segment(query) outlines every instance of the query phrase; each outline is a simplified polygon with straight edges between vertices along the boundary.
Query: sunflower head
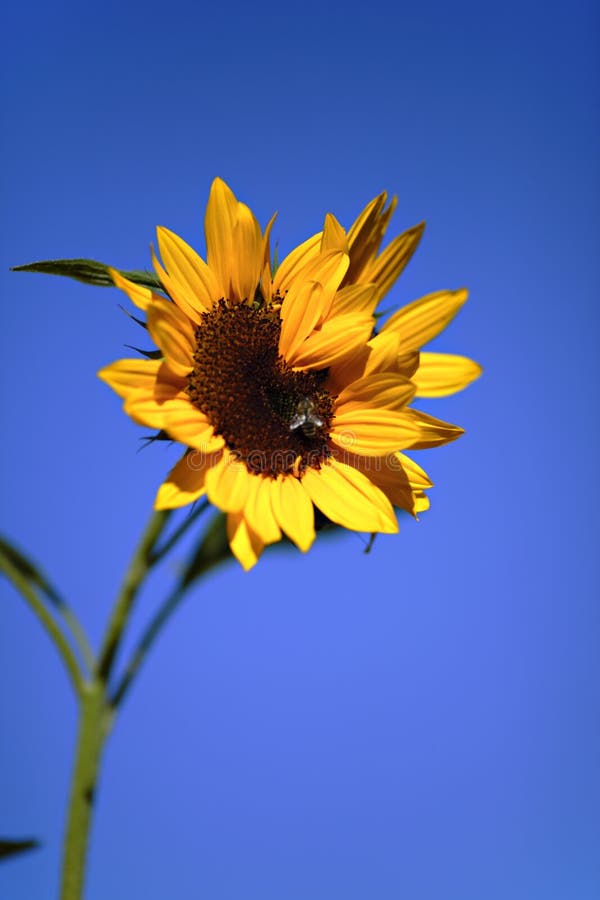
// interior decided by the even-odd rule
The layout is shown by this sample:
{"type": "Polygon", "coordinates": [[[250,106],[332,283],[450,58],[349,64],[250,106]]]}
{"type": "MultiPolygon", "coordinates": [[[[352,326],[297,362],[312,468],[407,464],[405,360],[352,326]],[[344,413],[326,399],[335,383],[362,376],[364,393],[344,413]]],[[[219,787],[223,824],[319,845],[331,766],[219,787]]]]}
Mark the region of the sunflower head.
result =
{"type": "Polygon", "coordinates": [[[269,243],[274,216],[263,232],[249,208],[238,200],[221,178],[212,185],[205,218],[206,261],[169,229],[158,228],[159,259],[152,253],[161,293],[139,286],[112,269],[113,281],[146,316],[148,330],[158,349],[157,358],[123,359],[98,373],[124,400],[124,409],[136,422],[157,430],[185,446],[184,454],[158,490],[156,508],[184,507],[204,495],[226,513],[230,549],[246,569],[255,564],[264,546],[286,536],[305,552],[315,538],[315,509],[336,524],[358,532],[397,532],[396,506],[415,515],[429,506],[425,491],[432,485],[425,472],[402,451],[443,444],[461,435],[462,429],[409,407],[413,396],[439,396],[460,390],[478,376],[480,367],[465,357],[420,352],[423,345],[442,330],[466,300],[466,291],[444,291],[428,295],[396,312],[377,333],[375,307],[402,271],[419,242],[424,227],[416,225],[379,250],[396,202],[381,194],[368,204],[347,232],[331,214],[326,216],[323,230],[295,248],[273,272],[269,243]]]}

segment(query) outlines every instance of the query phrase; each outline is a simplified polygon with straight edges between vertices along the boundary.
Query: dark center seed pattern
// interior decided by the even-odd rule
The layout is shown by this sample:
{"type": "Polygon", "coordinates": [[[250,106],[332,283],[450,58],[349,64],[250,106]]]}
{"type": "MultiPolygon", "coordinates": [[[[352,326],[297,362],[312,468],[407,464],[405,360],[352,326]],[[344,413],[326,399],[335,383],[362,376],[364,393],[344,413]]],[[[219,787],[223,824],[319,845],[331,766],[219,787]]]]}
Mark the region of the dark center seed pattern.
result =
{"type": "Polygon", "coordinates": [[[215,429],[252,473],[276,476],[281,473],[301,472],[308,467],[318,468],[329,455],[328,444],[329,433],[334,414],[334,396],[324,389],[327,370],[306,372],[294,371],[278,353],[281,324],[278,312],[266,306],[233,304],[223,298],[212,310],[203,314],[196,332],[196,347],[193,370],[188,377],[187,392],[194,405],[206,415],[215,429]]]}

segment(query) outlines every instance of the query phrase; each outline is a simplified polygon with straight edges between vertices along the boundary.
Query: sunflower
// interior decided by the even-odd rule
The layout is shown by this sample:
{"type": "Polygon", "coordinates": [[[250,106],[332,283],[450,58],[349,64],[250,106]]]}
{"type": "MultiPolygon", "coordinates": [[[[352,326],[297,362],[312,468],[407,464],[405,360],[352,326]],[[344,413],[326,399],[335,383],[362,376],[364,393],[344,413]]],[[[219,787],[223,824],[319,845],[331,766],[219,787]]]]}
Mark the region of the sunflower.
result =
{"type": "Polygon", "coordinates": [[[327,214],[323,230],[293,250],[273,272],[269,242],[274,216],[263,233],[255,217],[220,178],[212,184],[205,218],[206,262],[177,235],[165,228],[157,228],[160,261],[152,250],[153,264],[164,293],[156,293],[111,270],[113,281],[146,316],[148,330],[158,349],[151,358],[119,360],[98,373],[124,400],[124,410],[135,422],[159,431],[186,448],[158,491],[155,505],[159,510],[186,506],[204,495],[226,514],[230,549],[245,569],[253,567],[265,546],[286,537],[306,552],[315,538],[315,507],[331,521],[352,531],[394,533],[398,528],[394,505],[415,515],[429,506],[425,490],[433,485],[423,470],[402,451],[440,445],[460,436],[462,429],[408,407],[414,395],[439,396],[459,390],[480,374],[477,365],[462,357],[420,353],[420,347],[444,328],[467,298],[466,291],[434,293],[400,310],[377,332],[375,308],[411,257],[423,230],[421,225],[394,239],[382,253],[378,253],[395,201],[386,207],[385,193],[372,200],[347,233],[332,215],[327,214]]]}

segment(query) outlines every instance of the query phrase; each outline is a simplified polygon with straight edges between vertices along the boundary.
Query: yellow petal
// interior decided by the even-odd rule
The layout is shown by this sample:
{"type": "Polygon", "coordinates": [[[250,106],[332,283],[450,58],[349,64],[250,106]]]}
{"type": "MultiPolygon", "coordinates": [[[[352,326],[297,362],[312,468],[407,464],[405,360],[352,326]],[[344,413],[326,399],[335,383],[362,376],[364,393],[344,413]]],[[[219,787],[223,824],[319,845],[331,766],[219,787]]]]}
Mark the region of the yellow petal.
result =
{"type": "Polygon", "coordinates": [[[321,244],[321,253],[325,253],[329,251],[336,250],[343,251],[346,255],[348,252],[348,244],[345,232],[343,228],[335,217],[329,212],[325,218],[325,222],[321,244]]]}
{"type": "Polygon", "coordinates": [[[411,381],[393,372],[382,372],[366,376],[348,385],[339,395],[336,406],[336,417],[360,405],[372,408],[384,408],[394,410],[399,410],[408,404],[414,395],[415,389],[411,381]]]}
{"type": "Polygon", "coordinates": [[[324,319],[328,313],[340,284],[348,267],[349,257],[341,251],[334,250],[317,256],[305,264],[289,281],[287,289],[290,293],[308,281],[316,281],[321,283],[328,299],[323,309],[322,318],[324,319]]]}
{"type": "Polygon", "coordinates": [[[221,449],[224,445],[223,437],[214,433],[214,429],[207,419],[205,415],[192,404],[188,396],[184,394],[179,394],[162,407],[163,418],[161,427],[168,432],[169,436],[187,446],[209,454],[221,449]]]}
{"type": "Polygon", "coordinates": [[[234,297],[240,301],[253,300],[261,273],[263,258],[262,236],[260,226],[248,206],[242,203],[238,203],[233,237],[234,253],[231,263],[231,275],[234,297]]]}
{"type": "Polygon", "coordinates": [[[122,290],[123,290],[134,305],[146,312],[150,303],[159,296],[154,293],[148,288],[133,282],[124,277],[115,268],[109,268],[108,271],[115,285],[122,290]]]}
{"type": "Polygon", "coordinates": [[[433,487],[433,483],[423,469],[413,460],[402,453],[397,453],[397,456],[405,472],[412,487],[421,490],[433,487]]]}
{"type": "Polygon", "coordinates": [[[261,291],[265,301],[270,302],[272,298],[272,281],[271,262],[270,239],[271,230],[277,215],[275,212],[267,225],[263,236],[262,243],[263,250],[262,251],[263,259],[261,279],[261,291]]]}
{"type": "Polygon", "coordinates": [[[158,246],[170,277],[175,281],[188,304],[198,313],[210,310],[218,296],[218,287],[215,277],[207,265],[195,251],[175,233],[163,227],[157,227],[158,246]]]}
{"type": "Polygon", "coordinates": [[[410,351],[398,355],[394,367],[406,377],[414,381],[413,377],[419,366],[421,353],[418,351],[410,351]]]}
{"type": "Polygon", "coordinates": [[[256,534],[265,545],[281,540],[281,532],[274,513],[271,501],[271,477],[251,476],[249,490],[244,509],[244,516],[252,532],[256,534]]]}
{"type": "Polygon", "coordinates": [[[204,414],[192,404],[188,395],[170,384],[157,382],[151,390],[140,389],[129,395],[124,406],[124,411],[140,424],[166,430],[170,437],[190,447],[206,453],[212,453],[222,448],[224,444],[223,438],[214,434],[214,430],[204,414]]]}
{"type": "Polygon", "coordinates": [[[298,348],[295,352],[286,354],[286,358],[289,364],[296,367],[311,368],[327,368],[354,354],[365,346],[372,329],[372,318],[360,318],[354,315],[348,315],[327,319],[319,330],[314,331],[298,348]]]}
{"type": "Polygon", "coordinates": [[[417,396],[428,397],[441,397],[455,393],[465,388],[480,376],[482,371],[481,367],[471,359],[461,356],[439,353],[421,352],[419,366],[413,377],[417,390],[417,396]]]}
{"type": "Polygon", "coordinates": [[[386,371],[395,367],[399,354],[399,340],[397,334],[381,332],[374,337],[369,341],[370,354],[365,369],[365,375],[386,371]]]}
{"type": "Polygon", "coordinates": [[[400,350],[405,352],[419,349],[435,337],[447,326],[467,300],[468,292],[465,288],[455,291],[442,291],[430,294],[404,307],[394,314],[383,326],[383,332],[387,333],[392,331],[398,334],[400,338],[400,350]]]}
{"type": "Polygon", "coordinates": [[[287,536],[303,552],[308,551],[315,538],[313,503],[300,481],[293,477],[281,475],[271,483],[271,503],[277,521],[280,527],[287,536]]]}
{"type": "Polygon", "coordinates": [[[131,392],[127,396],[124,406],[124,410],[136,423],[159,429],[163,428],[166,404],[175,401],[183,396],[177,386],[167,382],[157,382],[131,392]]]}
{"type": "Polygon", "coordinates": [[[205,493],[205,481],[206,475],[215,461],[215,457],[209,457],[193,452],[186,453],[171,471],[157,493],[155,504],[156,509],[169,509],[181,507],[192,503],[205,493]]]}
{"type": "Polygon", "coordinates": [[[355,456],[347,458],[347,462],[356,468],[372,481],[375,485],[381,489],[392,504],[412,514],[416,513],[415,506],[415,496],[407,476],[396,454],[388,454],[383,457],[363,457],[355,456]]]}
{"type": "Polygon", "coordinates": [[[377,304],[376,286],[369,284],[351,284],[337,291],[332,304],[331,315],[357,314],[372,315],[377,304]]]}
{"type": "Polygon", "coordinates": [[[231,268],[234,257],[234,240],[233,236],[237,215],[238,202],[234,194],[221,178],[216,178],[211,187],[205,218],[205,231],[207,251],[207,261],[210,268],[216,276],[219,297],[228,297],[230,293],[231,268]]]}
{"type": "Polygon", "coordinates": [[[153,339],[168,361],[172,369],[178,374],[183,376],[189,373],[193,367],[193,357],[196,345],[194,329],[188,317],[172,303],[166,300],[160,299],[151,304],[148,311],[148,328],[153,339]]]}
{"type": "Polygon", "coordinates": [[[306,264],[320,255],[320,246],[323,232],[319,232],[295,248],[280,264],[275,274],[273,282],[273,293],[278,292],[283,295],[296,275],[306,264]]]}
{"type": "Polygon", "coordinates": [[[426,511],[430,508],[430,501],[428,496],[421,492],[415,492],[415,513],[416,515],[421,512],[426,511]]]}
{"type": "Polygon", "coordinates": [[[185,380],[171,372],[163,360],[135,359],[121,359],[105,367],[98,372],[98,377],[109,385],[120,397],[125,398],[137,390],[144,389],[151,391],[158,379],[173,385],[177,391],[185,388],[185,380]]]}
{"type": "Polygon", "coordinates": [[[401,449],[410,447],[414,449],[425,449],[448,443],[458,438],[464,433],[464,429],[452,424],[436,418],[414,409],[406,409],[404,414],[418,430],[418,436],[411,444],[405,443],[401,449]]]}
{"type": "Polygon", "coordinates": [[[314,504],[333,522],[351,530],[370,532],[396,533],[398,527],[392,507],[386,496],[364,475],[354,468],[332,458],[318,470],[308,468],[303,474],[302,483],[314,504]]]}
{"type": "Polygon", "coordinates": [[[225,447],[220,462],[208,471],[206,482],[208,497],[214,505],[227,512],[236,512],[242,509],[246,501],[253,476],[249,472],[244,462],[240,460],[225,447]]]}
{"type": "Polygon", "coordinates": [[[321,283],[314,281],[310,281],[300,285],[298,289],[293,289],[288,292],[281,307],[280,315],[282,322],[279,344],[279,353],[286,359],[291,358],[296,350],[313,330],[322,315],[324,303],[328,301],[328,297],[321,283]]]}
{"type": "Polygon", "coordinates": [[[380,371],[394,370],[399,356],[398,350],[399,344],[398,334],[381,332],[373,338],[362,348],[358,348],[355,352],[342,362],[333,365],[330,374],[332,384],[338,386],[340,390],[348,384],[366,375],[373,374],[380,371]]]}
{"type": "Polygon", "coordinates": [[[372,233],[375,229],[382,210],[387,200],[387,192],[382,192],[370,201],[361,212],[348,231],[348,237],[351,250],[360,249],[361,246],[370,241],[372,233]]]}
{"type": "Polygon", "coordinates": [[[157,275],[165,291],[174,302],[179,309],[196,325],[200,323],[201,313],[191,305],[187,298],[187,293],[179,283],[168,274],[157,257],[151,244],[151,255],[154,268],[157,275]]]}
{"type": "Polygon", "coordinates": [[[258,536],[254,534],[247,524],[242,513],[229,513],[227,519],[227,533],[232,553],[246,571],[252,568],[256,563],[262,552],[264,545],[258,536]]]}
{"type": "Polygon", "coordinates": [[[421,223],[394,238],[391,242],[366,270],[363,277],[366,280],[377,285],[377,292],[378,298],[384,297],[404,269],[414,253],[419,243],[425,228],[425,223],[421,223]]]}
{"type": "Polygon", "coordinates": [[[345,281],[346,285],[369,280],[364,277],[365,272],[378,250],[390,219],[396,207],[397,198],[393,197],[388,208],[384,209],[388,194],[384,192],[369,202],[348,231],[348,239],[350,259],[350,266],[345,281]]]}
{"type": "Polygon", "coordinates": [[[389,452],[415,445],[414,442],[419,438],[419,427],[408,415],[410,410],[397,411],[386,409],[373,409],[356,405],[335,417],[331,433],[331,439],[340,449],[361,455],[381,456],[389,452]]]}

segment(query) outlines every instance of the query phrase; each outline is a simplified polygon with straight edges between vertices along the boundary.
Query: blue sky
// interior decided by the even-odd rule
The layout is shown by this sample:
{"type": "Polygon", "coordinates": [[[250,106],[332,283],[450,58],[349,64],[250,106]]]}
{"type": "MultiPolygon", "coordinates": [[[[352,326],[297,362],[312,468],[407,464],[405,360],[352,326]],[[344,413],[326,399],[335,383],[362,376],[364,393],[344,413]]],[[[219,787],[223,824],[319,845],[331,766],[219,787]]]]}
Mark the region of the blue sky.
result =
{"type": "MultiPolygon", "coordinates": [[[[3,531],[43,562],[98,642],[122,572],[160,482],[177,454],[159,445],[138,454],[140,432],[94,373],[139,338],[116,291],[7,271],[10,265],[46,258],[88,256],[125,268],[147,267],[156,224],[167,225],[203,251],[202,216],[211,180],[220,174],[265,223],[279,209],[274,233],[283,254],[318,229],[327,210],[346,224],[382,188],[400,197],[390,234],[427,219],[424,243],[386,302],[395,307],[433,290],[469,286],[472,298],[434,348],[474,356],[486,368],[482,380],[461,395],[421,404],[428,411],[466,427],[460,442],[418,455],[437,485],[420,523],[403,521],[400,537],[381,538],[367,557],[356,534],[317,544],[310,554],[273,554],[247,576],[231,564],[197,588],[172,624],[128,700],[108,747],[93,837],[87,897],[295,900],[397,900],[591,900],[600,894],[600,749],[597,575],[598,119],[597,11],[591,2],[492,6],[472,3],[370,4],[366,8],[308,3],[294,14],[280,5],[104,4],[100,10],[72,3],[20,5],[9,10],[3,55],[2,278],[3,531]]],[[[0,895],[15,900],[53,896],[75,726],[75,705],[53,649],[16,594],[1,587],[0,650],[3,683],[0,758],[0,833],[39,836],[44,848],[0,867],[0,895]]],[[[177,559],[158,573],[135,614],[130,645],[171,578],[177,559]]]]}

